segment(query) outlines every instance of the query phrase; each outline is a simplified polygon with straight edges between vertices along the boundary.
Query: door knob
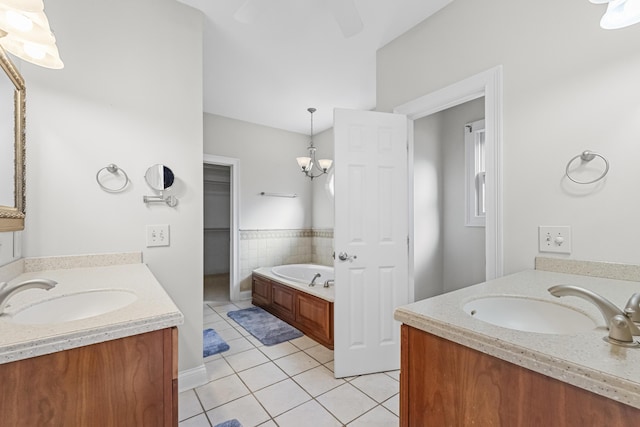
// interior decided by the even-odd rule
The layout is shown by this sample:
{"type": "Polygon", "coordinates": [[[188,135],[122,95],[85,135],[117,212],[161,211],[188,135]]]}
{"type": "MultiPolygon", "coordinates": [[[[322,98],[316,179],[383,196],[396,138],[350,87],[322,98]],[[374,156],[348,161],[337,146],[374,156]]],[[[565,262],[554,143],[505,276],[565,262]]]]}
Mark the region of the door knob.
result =
{"type": "Polygon", "coordinates": [[[352,262],[354,259],[358,259],[356,255],[349,255],[345,252],[340,252],[338,255],[339,260],[344,261],[348,261],[352,262]]]}

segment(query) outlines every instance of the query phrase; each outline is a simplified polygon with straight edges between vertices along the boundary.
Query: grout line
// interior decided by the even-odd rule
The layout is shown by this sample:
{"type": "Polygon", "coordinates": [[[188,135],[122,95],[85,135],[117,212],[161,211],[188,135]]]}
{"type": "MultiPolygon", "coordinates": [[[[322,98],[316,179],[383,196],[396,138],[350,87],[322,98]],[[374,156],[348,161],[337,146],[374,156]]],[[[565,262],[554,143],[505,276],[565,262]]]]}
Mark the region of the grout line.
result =
{"type": "MultiPolygon", "coordinates": [[[[248,396],[250,396],[257,402],[267,415],[270,418],[259,425],[270,422],[279,425],[274,419],[294,410],[299,407],[308,403],[314,401],[337,421],[340,425],[344,426],[356,420],[375,409],[379,406],[397,418],[398,416],[383,405],[394,397],[399,393],[397,393],[384,400],[379,402],[352,383],[353,380],[360,377],[360,375],[344,378],[340,378],[342,383],[323,392],[317,396],[312,396],[294,377],[310,371],[319,367],[323,367],[335,375],[334,372],[326,365],[333,362],[334,359],[323,363],[307,351],[321,344],[320,344],[305,335],[302,335],[316,344],[304,348],[291,342],[295,340],[285,341],[294,346],[297,350],[291,353],[273,359],[260,349],[265,347],[264,345],[258,346],[247,338],[253,335],[246,336],[241,334],[242,336],[231,341],[242,339],[247,340],[252,347],[229,355],[223,353],[219,353],[220,358],[208,360],[211,362],[218,360],[222,360],[231,368],[231,373],[208,382],[207,384],[230,376],[235,375],[246,389],[248,390],[248,394],[242,396],[231,400],[215,407],[205,410],[203,405],[197,392],[193,389],[197,399],[203,412],[181,421],[185,421],[203,413],[210,427],[215,424],[209,417],[208,412],[248,396]],[[332,412],[321,403],[318,398],[333,391],[338,388],[343,386],[348,383],[361,393],[373,400],[376,404],[375,406],[346,423],[342,423],[333,412],[332,412]],[[274,385],[290,380],[304,391],[311,398],[273,417],[263,404],[254,394],[274,385]],[[248,370],[265,365],[270,362],[287,377],[259,389],[254,392],[248,386],[239,374],[248,370]],[[317,362],[319,365],[306,369],[291,376],[282,368],[276,362],[276,361],[299,353],[302,353],[317,362]],[[269,360],[260,364],[238,371],[226,359],[254,349],[256,349],[269,360]]],[[[220,313],[212,310],[219,316],[234,328],[233,323],[238,324],[232,319],[225,317],[226,312],[220,313]]],[[[394,371],[382,372],[394,381],[399,383],[400,382],[386,372],[393,372],[394,371]]],[[[238,309],[233,303],[219,305],[218,307],[233,305],[238,309]]],[[[304,339],[305,344],[308,342],[304,339]]]]}

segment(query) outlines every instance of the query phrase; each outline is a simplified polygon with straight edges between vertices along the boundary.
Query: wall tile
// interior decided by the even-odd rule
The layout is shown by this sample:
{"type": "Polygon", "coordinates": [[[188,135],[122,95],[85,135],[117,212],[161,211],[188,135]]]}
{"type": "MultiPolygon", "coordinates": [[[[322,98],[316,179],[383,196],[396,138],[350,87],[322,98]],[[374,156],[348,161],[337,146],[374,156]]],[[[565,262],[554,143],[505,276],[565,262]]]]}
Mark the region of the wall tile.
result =
{"type": "Polygon", "coordinates": [[[241,280],[240,291],[247,291],[251,290],[251,273],[255,268],[277,265],[303,263],[313,263],[333,266],[332,254],[333,250],[333,230],[317,230],[301,229],[299,230],[240,230],[240,270],[241,280]]]}

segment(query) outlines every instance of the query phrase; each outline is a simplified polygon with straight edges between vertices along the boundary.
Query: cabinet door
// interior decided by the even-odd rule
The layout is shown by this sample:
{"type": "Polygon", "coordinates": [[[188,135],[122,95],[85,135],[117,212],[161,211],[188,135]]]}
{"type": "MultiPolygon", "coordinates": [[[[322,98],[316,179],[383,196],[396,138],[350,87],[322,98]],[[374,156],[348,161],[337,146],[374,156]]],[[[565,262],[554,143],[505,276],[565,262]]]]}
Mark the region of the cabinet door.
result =
{"type": "Polygon", "coordinates": [[[254,274],[252,280],[252,294],[253,304],[257,306],[266,306],[270,305],[271,299],[271,288],[272,282],[267,279],[261,277],[254,274]]]}
{"type": "Polygon", "coordinates": [[[322,344],[333,346],[333,316],[331,303],[322,299],[302,293],[298,293],[296,297],[296,322],[307,330],[313,331],[314,338],[321,340],[322,344]]]}
{"type": "Polygon", "coordinates": [[[402,360],[400,380],[400,423],[401,427],[426,426],[590,426],[624,427],[637,424],[640,414],[640,410],[574,386],[414,328],[402,325],[402,360]]]}
{"type": "Polygon", "coordinates": [[[272,283],[271,291],[272,293],[272,302],[271,307],[278,315],[284,319],[293,320],[295,319],[294,299],[295,291],[285,286],[274,283],[272,283]]]}
{"type": "Polygon", "coordinates": [[[0,426],[119,426],[160,427],[177,426],[178,422],[175,374],[175,356],[173,339],[177,337],[173,329],[165,329],[17,361],[0,365],[0,426]]]}

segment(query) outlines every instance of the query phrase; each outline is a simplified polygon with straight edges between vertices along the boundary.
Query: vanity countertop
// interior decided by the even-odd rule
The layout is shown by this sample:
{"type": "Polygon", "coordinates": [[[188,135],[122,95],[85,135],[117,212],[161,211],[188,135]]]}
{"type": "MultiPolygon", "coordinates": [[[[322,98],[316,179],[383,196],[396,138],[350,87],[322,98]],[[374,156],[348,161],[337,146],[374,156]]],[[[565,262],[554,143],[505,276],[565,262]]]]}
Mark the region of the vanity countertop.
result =
{"type": "Polygon", "coordinates": [[[335,292],[333,286],[326,288],[320,282],[315,286],[312,287],[307,284],[302,283],[291,280],[289,280],[275,274],[271,271],[271,267],[262,267],[252,271],[254,273],[284,284],[288,286],[330,302],[334,302],[334,296],[335,292]]]}
{"type": "Polygon", "coordinates": [[[640,347],[627,348],[610,344],[601,339],[608,334],[603,317],[594,305],[580,298],[568,296],[557,299],[546,291],[551,286],[561,284],[577,285],[596,292],[622,308],[633,293],[640,292],[640,282],[608,279],[536,270],[531,270],[514,274],[413,303],[396,309],[395,319],[405,324],[487,354],[640,409],[640,347]],[[468,302],[478,297],[497,296],[523,296],[550,301],[572,307],[584,312],[596,321],[599,326],[593,330],[569,335],[559,335],[525,332],[498,327],[474,318],[464,312],[462,307],[468,302]]]}
{"type": "Polygon", "coordinates": [[[0,315],[0,363],[5,363],[143,333],[175,326],[183,323],[183,315],[144,263],[120,265],[49,270],[22,273],[9,282],[9,287],[30,279],[39,278],[51,279],[59,283],[49,291],[38,289],[29,289],[14,295],[10,300],[4,314],[0,315]],[[11,322],[10,317],[19,310],[36,302],[82,291],[99,290],[125,290],[137,294],[137,299],[129,305],[108,313],[79,320],[53,324],[19,324],[11,322]]]}

